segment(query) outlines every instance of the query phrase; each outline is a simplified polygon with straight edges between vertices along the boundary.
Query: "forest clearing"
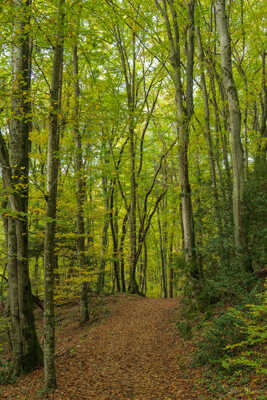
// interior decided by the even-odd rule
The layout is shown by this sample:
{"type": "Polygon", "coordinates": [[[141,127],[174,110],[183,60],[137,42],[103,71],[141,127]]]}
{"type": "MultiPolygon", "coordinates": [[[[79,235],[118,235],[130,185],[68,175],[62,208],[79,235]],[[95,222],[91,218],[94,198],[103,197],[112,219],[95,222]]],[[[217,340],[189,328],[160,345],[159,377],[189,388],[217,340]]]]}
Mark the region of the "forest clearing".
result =
{"type": "Polygon", "coordinates": [[[1,397],[31,399],[36,397],[80,399],[189,399],[266,400],[267,275],[267,1],[261,0],[0,0],[0,373],[1,397]]]}

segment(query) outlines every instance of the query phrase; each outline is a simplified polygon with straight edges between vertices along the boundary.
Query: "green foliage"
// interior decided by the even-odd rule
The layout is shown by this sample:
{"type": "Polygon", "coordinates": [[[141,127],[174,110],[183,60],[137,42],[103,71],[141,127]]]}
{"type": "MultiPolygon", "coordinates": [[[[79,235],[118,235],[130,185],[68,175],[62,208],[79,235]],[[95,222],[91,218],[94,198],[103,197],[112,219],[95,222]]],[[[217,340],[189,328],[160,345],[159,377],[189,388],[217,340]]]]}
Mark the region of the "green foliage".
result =
{"type": "Polygon", "coordinates": [[[267,310],[266,306],[267,302],[266,291],[265,292],[255,295],[253,292],[248,300],[254,300],[247,304],[247,302],[235,307],[230,307],[219,315],[212,318],[211,320],[202,322],[198,327],[202,330],[201,337],[197,336],[196,341],[197,350],[195,357],[195,364],[200,365],[211,365],[225,372],[239,374],[241,370],[245,368],[253,371],[257,374],[267,374],[265,351],[264,353],[264,344],[267,338],[267,310]]]}
{"type": "Polygon", "coordinates": [[[0,385],[5,385],[15,383],[16,379],[16,378],[14,375],[14,371],[12,363],[9,361],[0,361],[0,385]]]}
{"type": "Polygon", "coordinates": [[[248,239],[249,250],[256,270],[262,268],[266,262],[267,256],[267,249],[266,245],[267,239],[267,228],[266,224],[267,212],[267,195],[266,164],[258,171],[257,163],[255,167],[257,170],[257,175],[252,175],[249,180],[246,186],[245,199],[246,204],[248,239]]]}
{"type": "Polygon", "coordinates": [[[48,393],[49,395],[50,389],[46,388],[42,387],[44,388],[39,389],[36,393],[37,397],[40,398],[47,398],[48,393]]]}
{"type": "Polygon", "coordinates": [[[261,299],[259,304],[247,304],[246,309],[240,310],[232,307],[229,311],[234,318],[238,318],[243,324],[243,331],[245,335],[245,339],[236,343],[226,345],[226,351],[231,353],[226,359],[222,361],[222,366],[227,369],[234,367],[238,368],[247,367],[253,370],[258,374],[267,374],[266,354],[264,351],[264,344],[266,344],[267,338],[267,291],[265,291],[264,295],[259,296],[261,299]]]}
{"type": "Polygon", "coordinates": [[[214,366],[220,366],[221,359],[225,357],[226,353],[225,349],[227,345],[236,343],[245,339],[245,336],[242,329],[244,326],[243,321],[228,311],[221,314],[210,321],[205,321],[202,325],[203,330],[200,337],[197,338],[197,350],[195,360],[196,364],[201,365],[210,364],[214,366]]]}
{"type": "Polygon", "coordinates": [[[176,323],[176,328],[180,336],[187,340],[191,338],[192,336],[192,325],[190,321],[186,319],[182,319],[176,323]]]}

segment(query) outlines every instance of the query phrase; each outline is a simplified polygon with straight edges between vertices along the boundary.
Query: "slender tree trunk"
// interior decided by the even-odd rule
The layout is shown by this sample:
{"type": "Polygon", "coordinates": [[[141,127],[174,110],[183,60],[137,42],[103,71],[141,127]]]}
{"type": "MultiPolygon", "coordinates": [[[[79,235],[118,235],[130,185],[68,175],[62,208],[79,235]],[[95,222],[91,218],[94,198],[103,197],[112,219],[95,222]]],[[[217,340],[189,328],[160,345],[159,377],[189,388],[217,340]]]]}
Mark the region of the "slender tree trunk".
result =
{"type": "MultiPolygon", "coordinates": [[[[218,178],[220,186],[220,190],[222,194],[224,202],[226,203],[227,199],[224,186],[224,181],[222,172],[220,152],[221,146],[221,126],[218,107],[217,102],[216,96],[216,92],[213,73],[209,67],[208,73],[209,72],[211,90],[212,98],[212,103],[214,111],[215,122],[216,138],[216,150],[215,157],[216,165],[218,173],[218,178]]],[[[231,182],[229,164],[227,155],[225,155],[225,150],[223,145],[224,159],[224,167],[227,172],[227,181],[229,192],[231,194],[231,182]],[[227,159],[227,165],[225,163],[227,159]]]]}
{"type": "Polygon", "coordinates": [[[121,235],[120,242],[119,252],[120,262],[120,270],[121,278],[122,292],[125,293],[126,291],[125,275],[124,260],[124,244],[127,231],[128,213],[126,213],[123,220],[122,225],[121,235]]]}
{"type": "Polygon", "coordinates": [[[158,205],[157,212],[158,226],[160,242],[160,254],[161,260],[162,276],[162,280],[163,292],[164,298],[168,298],[167,285],[166,266],[166,247],[165,249],[166,243],[164,239],[164,233],[162,230],[162,228],[160,218],[159,207],[158,205]]]}
{"type": "Polygon", "coordinates": [[[129,127],[128,131],[129,135],[130,152],[130,203],[128,212],[128,216],[130,240],[130,255],[129,259],[130,265],[130,278],[128,288],[129,293],[140,293],[136,279],[137,251],[136,213],[136,193],[137,189],[136,180],[136,150],[135,135],[134,116],[136,105],[136,35],[134,31],[132,34],[132,57],[131,62],[132,66],[131,71],[129,60],[122,40],[120,31],[117,26],[115,35],[118,45],[118,50],[120,55],[126,88],[127,94],[128,117],[129,123],[129,127]]]}
{"type": "Polygon", "coordinates": [[[104,290],[105,280],[105,276],[106,256],[106,252],[108,244],[108,239],[109,217],[109,211],[110,213],[109,206],[108,192],[107,183],[107,177],[103,176],[102,179],[102,183],[104,198],[105,211],[103,228],[102,233],[102,238],[101,255],[100,259],[99,272],[97,286],[97,292],[99,293],[103,291],[104,290]]]}
{"type": "Polygon", "coordinates": [[[118,211],[117,206],[114,211],[114,202],[115,182],[113,182],[113,186],[111,191],[110,204],[110,224],[112,236],[113,246],[113,258],[114,272],[114,276],[115,278],[117,291],[119,292],[121,291],[120,278],[119,269],[118,248],[118,211]]]}
{"type": "MultiPolygon", "coordinates": [[[[8,204],[8,200],[6,199],[5,199],[1,202],[1,206],[2,210],[5,210],[2,213],[2,221],[4,230],[5,242],[5,251],[7,256],[6,257],[7,262],[5,262],[5,264],[3,268],[1,284],[0,292],[0,296],[2,299],[3,295],[4,287],[4,283],[6,276],[5,276],[7,271],[8,274],[7,268],[8,266],[8,217],[6,213],[7,211],[8,204]]],[[[9,310],[8,298],[6,305],[9,310]]],[[[3,186],[5,187],[4,179],[2,179],[3,181],[3,186]]],[[[8,297],[9,299],[9,296],[7,296],[8,297]]]]}
{"type": "Polygon", "coordinates": [[[130,238],[130,280],[128,289],[129,293],[138,293],[138,285],[136,279],[136,184],[135,173],[136,175],[135,168],[135,152],[134,133],[134,129],[130,127],[130,154],[131,166],[130,189],[130,209],[129,216],[130,238]]]}
{"type": "MultiPolygon", "coordinates": [[[[189,32],[188,36],[187,53],[186,86],[186,110],[183,105],[183,96],[180,82],[178,85],[177,80],[181,81],[181,74],[180,70],[175,82],[176,82],[176,102],[178,117],[178,124],[177,128],[179,137],[179,174],[181,190],[182,218],[184,237],[185,260],[191,264],[191,274],[193,278],[198,279],[199,275],[197,264],[195,245],[195,238],[191,194],[191,189],[189,181],[188,166],[189,127],[189,122],[193,112],[193,77],[194,55],[194,10],[195,2],[191,0],[188,4],[189,32]]],[[[179,69],[181,68],[179,54],[179,69]]],[[[178,65],[176,65],[176,70],[178,69],[178,65]]],[[[179,41],[176,45],[179,46],[179,41]]]]}
{"type": "Polygon", "coordinates": [[[84,324],[85,322],[89,321],[89,317],[88,300],[88,283],[86,282],[82,282],[81,284],[80,303],[80,324],[84,324]]]}
{"type": "Polygon", "coordinates": [[[73,47],[72,57],[73,65],[74,89],[74,136],[76,145],[75,160],[76,185],[77,218],[76,216],[77,232],[77,243],[78,263],[80,268],[84,268],[86,264],[85,255],[85,227],[83,211],[84,210],[85,192],[84,170],[83,166],[82,153],[82,146],[80,130],[79,126],[80,104],[79,70],[78,55],[78,39],[77,37],[75,43],[73,47]]]}
{"type": "Polygon", "coordinates": [[[173,249],[174,231],[174,225],[173,223],[173,228],[171,232],[170,242],[168,259],[169,271],[169,297],[172,298],[174,297],[174,277],[173,258],[173,249]]]}
{"type": "Polygon", "coordinates": [[[215,0],[216,14],[216,18],[219,36],[221,51],[222,73],[224,88],[228,99],[230,122],[230,141],[233,166],[233,209],[234,231],[234,242],[237,256],[242,260],[242,263],[248,271],[251,271],[251,267],[249,264],[245,230],[244,205],[244,168],[243,151],[240,134],[241,130],[241,116],[238,95],[232,72],[231,47],[231,41],[228,26],[227,18],[225,10],[225,0],[215,0]]]}
{"type": "Polygon", "coordinates": [[[50,104],[48,147],[47,176],[47,198],[46,215],[48,218],[46,225],[45,235],[44,254],[45,274],[44,278],[45,284],[44,311],[44,362],[45,388],[47,391],[56,388],[56,375],[54,359],[55,347],[55,327],[54,304],[54,279],[55,257],[56,212],[57,194],[58,171],[59,163],[58,155],[59,145],[59,114],[61,110],[61,106],[60,102],[62,87],[63,53],[64,33],[64,0],[59,0],[58,5],[58,27],[56,44],[54,48],[54,56],[52,78],[50,104]]]}
{"type": "MultiPolygon", "coordinates": [[[[210,118],[209,101],[206,80],[204,69],[204,53],[199,26],[197,29],[197,35],[199,51],[201,66],[201,86],[203,94],[204,104],[205,128],[205,136],[207,144],[208,150],[208,155],[210,171],[212,186],[212,193],[214,201],[214,208],[215,214],[219,235],[222,239],[223,234],[219,200],[219,195],[217,185],[217,181],[215,163],[214,148],[210,128],[210,118]]],[[[223,250],[221,245],[221,254],[223,257],[223,250]]]]}
{"type": "Polygon", "coordinates": [[[147,247],[146,238],[145,238],[143,246],[144,246],[144,287],[143,292],[144,296],[146,296],[147,290],[147,272],[148,258],[148,254],[147,247]]]}
{"type": "Polygon", "coordinates": [[[194,57],[194,14],[195,0],[187,1],[188,23],[188,27],[185,39],[186,44],[185,49],[187,62],[186,67],[185,79],[186,83],[186,92],[184,95],[183,85],[181,56],[180,45],[180,34],[176,6],[173,0],[155,0],[156,6],[160,11],[165,21],[170,51],[170,58],[173,71],[173,79],[175,90],[175,99],[177,115],[177,134],[179,138],[178,157],[178,164],[181,194],[181,211],[183,230],[183,239],[185,259],[191,266],[191,274],[192,278],[199,279],[197,264],[195,246],[195,239],[191,195],[191,191],[188,172],[188,149],[189,143],[190,121],[193,111],[193,79],[194,57]],[[184,104],[184,98],[186,98],[186,104],[184,104]]]}
{"type": "MultiPolygon", "coordinates": [[[[6,213],[8,205],[8,200],[6,199],[1,202],[1,206],[2,210],[6,210],[2,214],[2,220],[4,231],[5,237],[5,241],[6,249],[7,251],[8,245],[8,215],[7,217],[6,213]]],[[[3,180],[3,185],[5,188],[4,178],[3,180]]]]}
{"type": "Polygon", "coordinates": [[[215,67],[215,63],[213,59],[210,59],[209,76],[210,74],[210,82],[212,94],[212,98],[215,114],[215,120],[216,128],[217,132],[220,132],[223,151],[223,156],[224,168],[226,172],[227,179],[227,183],[229,194],[229,198],[232,202],[232,182],[230,165],[229,160],[227,133],[229,130],[228,115],[228,111],[226,107],[226,102],[224,89],[221,78],[217,72],[215,67]],[[220,113],[216,96],[215,77],[217,82],[221,99],[222,105],[222,120],[223,124],[221,126],[220,120],[220,116],[219,118],[220,113]]]}
{"type": "Polygon", "coordinates": [[[39,290],[39,254],[35,256],[34,272],[35,288],[35,292],[36,296],[38,296],[39,290]]]}

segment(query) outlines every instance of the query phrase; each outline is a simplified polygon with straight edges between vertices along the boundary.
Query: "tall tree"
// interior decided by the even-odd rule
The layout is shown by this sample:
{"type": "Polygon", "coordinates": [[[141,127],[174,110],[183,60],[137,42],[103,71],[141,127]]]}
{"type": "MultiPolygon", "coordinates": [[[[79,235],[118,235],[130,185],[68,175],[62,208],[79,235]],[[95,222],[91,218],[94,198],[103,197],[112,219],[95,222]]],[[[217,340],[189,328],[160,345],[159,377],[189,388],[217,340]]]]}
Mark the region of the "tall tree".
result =
{"type": "Polygon", "coordinates": [[[249,271],[251,271],[251,267],[248,259],[247,244],[246,242],[244,206],[244,166],[243,149],[241,141],[241,115],[238,94],[232,71],[232,61],[231,40],[228,27],[228,22],[225,7],[225,0],[216,0],[215,4],[216,10],[216,18],[220,44],[221,53],[222,75],[224,88],[227,96],[230,120],[230,140],[233,168],[233,208],[234,230],[234,239],[237,256],[241,258],[245,267],[249,271]]]}
{"type": "Polygon", "coordinates": [[[57,206],[57,193],[58,179],[59,157],[58,151],[59,149],[59,115],[61,108],[62,75],[63,71],[63,55],[64,33],[64,10],[65,0],[58,0],[58,19],[56,43],[54,47],[54,55],[52,77],[50,100],[49,128],[48,139],[47,182],[47,200],[46,212],[47,220],[45,233],[44,256],[45,279],[44,283],[45,287],[44,310],[44,361],[45,389],[48,391],[56,387],[56,377],[54,360],[55,346],[55,327],[54,304],[54,279],[55,257],[56,208],[57,206]]]}
{"type": "Polygon", "coordinates": [[[28,204],[29,182],[28,176],[29,166],[29,151],[30,147],[29,136],[31,128],[31,61],[30,32],[31,0],[14,0],[12,4],[15,10],[14,15],[12,45],[12,73],[13,77],[12,100],[12,115],[10,127],[10,157],[3,137],[1,135],[1,162],[3,169],[3,176],[6,188],[9,194],[9,206],[13,213],[8,219],[8,255],[9,299],[11,318],[12,345],[14,364],[14,369],[16,376],[24,372],[28,372],[42,364],[42,352],[37,339],[34,321],[28,259],[28,204]]]}
{"type": "Polygon", "coordinates": [[[74,112],[73,116],[74,124],[74,136],[76,145],[75,160],[75,169],[77,182],[76,187],[77,216],[76,218],[77,230],[77,250],[79,267],[83,268],[86,264],[85,255],[85,227],[83,211],[84,211],[85,193],[85,187],[84,170],[82,152],[82,141],[80,129],[80,93],[79,70],[78,47],[79,39],[80,9],[79,7],[78,13],[76,35],[73,46],[72,53],[72,58],[74,89],[74,112]]]}
{"type": "Polygon", "coordinates": [[[179,145],[178,156],[181,199],[181,211],[184,240],[184,251],[186,261],[192,265],[191,274],[193,278],[198,278],[199,274],[196,262],[195,240],[190,181],[189,180],[188,157],[188,153],[190,126],[190,122],[193,112],[193,79],[194,57],[194,33],[195,29],[194,18],[195,1],[188,1],[186,6],[187,8],[187,25],[184,38],[186,59],[185,73],[183,73],[183,65],[181,55],[181,30],[176,8],[177,6],[173,0],[155,0],[155,3],[161,14],[164,20],[167,33],[172,71],[172,77],[175,89],[175,100],[177,116],[176,122],[179,145]]]}

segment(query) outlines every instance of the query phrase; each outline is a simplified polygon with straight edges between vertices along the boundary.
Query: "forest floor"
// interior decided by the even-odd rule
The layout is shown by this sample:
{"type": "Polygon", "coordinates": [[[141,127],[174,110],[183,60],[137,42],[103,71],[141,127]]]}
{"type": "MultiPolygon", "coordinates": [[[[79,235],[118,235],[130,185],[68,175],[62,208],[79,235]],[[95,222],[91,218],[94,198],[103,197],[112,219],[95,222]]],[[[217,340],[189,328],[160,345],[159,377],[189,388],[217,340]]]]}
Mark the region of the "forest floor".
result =
{"type": "MultiPolygon", "coordinates": [[[[46,395],[42,392],[43,382],[43,370],[39,369],[28,375],[18,379],[15,383],[0,387],[0,399],[23,399],[30,400],[42,397],[50,399],[82,400],[194,400],[245,399],[249,400],[261,398],[248,393],[248,388],[240,389],[233,388],[223,395],[214,395],[203,382],[201,368],[194,368],[190,366],[190,362],[194,348],[191,342],[186,342],[178,336],[175,327],[176,318],[179,307],[177,299],[160,299],[142,298],[134,296],[120,295],[91,299],[91,316],[92,322],[80,327],[78,317],[78,306],[74,304],[65,305],[57,308],[57,344],[56,349],[57,389],[52,393],[46,395]]],[[[37,317],[37,327],[41,331],[41,314],[37,317]]]]}

